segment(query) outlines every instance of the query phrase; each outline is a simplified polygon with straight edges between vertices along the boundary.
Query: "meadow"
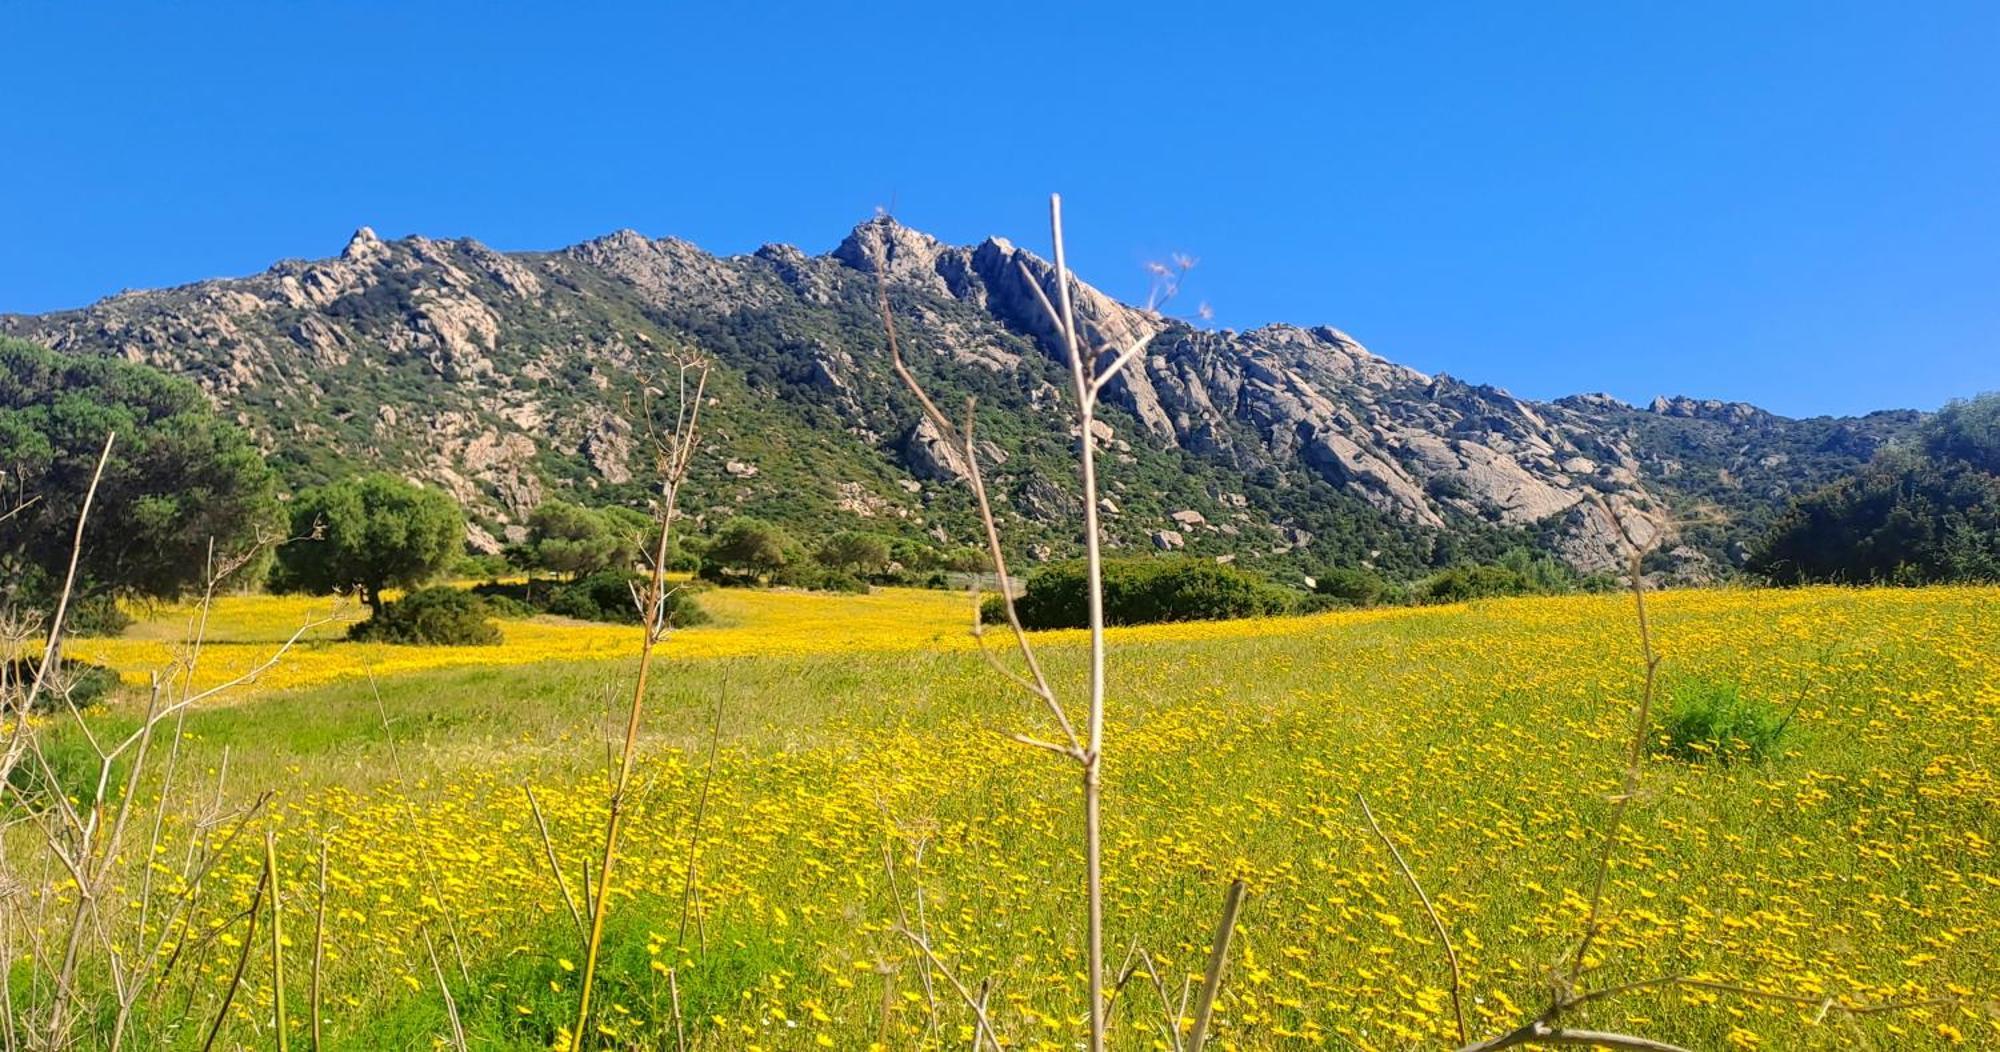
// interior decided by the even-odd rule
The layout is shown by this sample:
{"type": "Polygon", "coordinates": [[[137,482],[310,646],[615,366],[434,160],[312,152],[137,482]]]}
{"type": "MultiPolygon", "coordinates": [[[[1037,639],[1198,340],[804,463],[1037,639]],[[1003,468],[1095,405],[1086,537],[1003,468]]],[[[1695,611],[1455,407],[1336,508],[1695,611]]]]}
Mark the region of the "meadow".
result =
{"type": "MultiPolygon", "coordinates": [[[[1201,968],[1225,884],[1244,877],[1251,892],[1216,1015],[1223,1049],[1454,1047],[1445,962],[1424,914],[1361,819],[1363,793],[1433,899],[1458,948],[1474,1035],[1513,1027],[1548,999],[1550,974],[1574,947],[1643,671],[1629,596],[1577,596],[1112,630],[1106,790],[1107,924],[1116,961],[1143,946],[1173,992],[1201,968]]],[[[1074,770],[998,732],[1043,732],[1043,714],[1004,684],[974,647],[966,596],[887,589],[859,598],[729,589],[701,595],[716,623],[674,634],[661,650],[599,984],[598,1047],[741,1049],[966,1047],[973,1017],[898,929],[921,927],[954,977],[981,990],[1009,1048],[1074,1049],[1084,1024],[1074,770]]],[[[1606,888],[1607,925],[1592,954],[1594,987],[1690,974],[1784,996],[1789,1001],[1687,987],[1641,989],[1580,1008],[1579,1021],[1705,1048],[1932,1048],[2000,1046],[1993,999],[2000,952],[2000,589],[1673,591],[1650,597],[1663,692],[1724,682],[1754,703],[1796,713],[1776,754],[1760,764],[1650,757],[1606,888]]],[[[329,621],[255,683],[207,703],[185,722],[181,760],[234,800],[274,793],[189,915],[186,971],[138,1014],[132,1047],[200,1048],[240,962],[244,916],[259,893],[264,829],[275,830],[292,1046],[304,1048],[313,944],[322,945],[326,1047],[430,1050],[457,1025],[473,1048],[547,1048],[568,1043],[583,940],[551,865],[576,893],[601,842],[611,741],[630,685],[640,630],[539,619],[505,622],[499,649],[347,644],[329,621]]],[[[216,605],[196,676],[214,683],[252,667],[329,601],[242,596],[216,605]]],[[[134,688],[92,717],[105,730],[133,721],[147,670],[170,662],[189,611],[162,608],[118,640],[78,640],[74,654],[115,665],[134,688]]],[[[275,1047],[270,962],[253,953],[214,1047],[275,1047]]],[[[1166,1049],[1156,988],[1142,975],[1117,995],[1114,1046],[1166,1049]]],[[[1082,632],[1037,637],[1054,679],[1082,680],[1082,632]]],[[[163,853],[210,833],[171,820],[163,853]]]]}

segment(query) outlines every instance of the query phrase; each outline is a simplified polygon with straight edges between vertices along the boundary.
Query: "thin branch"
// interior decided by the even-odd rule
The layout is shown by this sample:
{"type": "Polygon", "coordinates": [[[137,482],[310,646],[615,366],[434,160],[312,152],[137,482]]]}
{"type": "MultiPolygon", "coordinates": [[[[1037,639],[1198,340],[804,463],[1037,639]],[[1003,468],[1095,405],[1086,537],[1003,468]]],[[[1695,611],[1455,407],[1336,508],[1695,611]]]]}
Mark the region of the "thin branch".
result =
{"type": "Polygon", "coordinates": [[[1441,941],[1450,969],[1450,992],[1459,1043],[1464,1044],[1469,1038],[1461,997],[1462,979],[1460,963],[1448,933],[1428,895],[1394,843],[1381,828],[1372,812],[1365,795],[1357,794],[1357,799],[1370,828],[1391,856],[1403,877],[1422,905],[1431,924],[1441,941]]]}
{"type": "Polygon", "coordinates": [[[580,940],[587,937],[581,913],[572,895],[567,881],[562,872],[553,844],[546,820],[531,786],[524,781],[522,787],[531,808],[531,812],[538,830],[548,865],[580,940]]]}

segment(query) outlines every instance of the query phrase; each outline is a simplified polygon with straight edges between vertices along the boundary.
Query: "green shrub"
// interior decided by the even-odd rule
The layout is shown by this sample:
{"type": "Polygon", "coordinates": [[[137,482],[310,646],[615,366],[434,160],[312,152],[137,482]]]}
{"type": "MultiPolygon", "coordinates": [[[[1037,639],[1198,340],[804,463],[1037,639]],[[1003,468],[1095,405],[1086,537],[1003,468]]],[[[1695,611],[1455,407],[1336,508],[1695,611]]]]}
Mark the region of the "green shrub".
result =
{"type": "Polygon", "coordinates": [[[1314,591],[1320,596],[1329,598],[1351,606],[1364,607],[1374,606],[1384,602],[1389,596],[1389,583],[1373,572],[1359,567],[1332,567],[1316,575],[1314,591]]]}
{"type": "MultiPolygon", "coordinates": [[[[119,681],[116,672],[106,667],[66,658],[59,658],[36,700],[35,711],[53,711],[67,708],[63,700],[66,694],[69,703],[80,709],[95,704],[117,688],[119,681]]],[[[7,679],[11,689],[17,688],[24,694],[34,681],[40,661],[38,656],[18,658],[7,664],[7,679]]]]}
{"type": "MultiPolygon", "coordinates": [[[[644,587],[647,577],[629,571],[604,570],[571,583],[538,582],[534,584],[483,582],[470,590],[489,604],[491,614],[507,617],[526,617],[543,613],[583,620],[620,624],[639,624],[639,614],[633,599],[633,587],[644,587]]],[[[692,587],[683,583],[673,586],[667,601],[669,622],[678,628],[707,623],[710,615],[694,600],[692,587]]]]}
{"type": "Polygon", "coordinates": [[[1767,703],[1745,698],[1735,683],[1693,677],[1671,685],[1666,692],[1666,704],[1661,715],[1661,730],[1653,751],[1692,763],[1712,762],[1725,765],[1739,761],[1757,763],[1776,755],[1790,718],[1767,703]]]}
{"type": "Polygon", "coordinates": [[[848,570],[803,561],[788,564],[772,575],[770,582],[773,586],[852,594],[866,594],[869,590],[868,582],[848,570]]]}
{"type": "MultiPolygon", "coordinates": [[[[52,805],[58,795],[68,798],[74,806],[87,811],[98,803],[97,786],[102,764],[86,741],[75,735],[53,735],[44,740],[41,750],[44,763],[17,762],[6,774],[7,793],[0,793],[0,817],[12,817],[15,807],[32,814],[52,805]]],[[[111,785],[120,784],[115,770],[111,785]]]]}
{"type": "Polygon", "coordinates": [[[65,627],[67,634],[74,637],[105,637],[116,636],[133,623],[133,619],[113,596],[100,594],[80,598],[74,602],[66,616],[65,627]]]}
{"type": "Polygon", "coordinates": [[[1434,575],[1419,585],[1416,592],[1420,602],[1431,603],[1451,603],[1483,598],[1532,594],[1538,590],[1528,578],[1515,570],[1495,565],[1471,565],[1451,568],[1434,575]]]}
{"type": "MultiPolygon", "coordinates": [[[[1102,579],[1106,624],[1126,625],[1195,620],[1217,620],[1293,613],[1299,605],[1299,595],[1257,574],[1231,566],[1193,558],[1106,560],[1102,579]]],[[[1026,628],[1082,627],[1088,625],[1085,565],[1079,561],[1052,565],[1035,571],[1027,580],[1024,594],[1016,600],[1017,612],[1026,628]]]]}
{"type": "Polygon", "coordinates": [[[387,603],[379,614],[349,628],[349,638],[359,641],[377,641],[397,644],[462,646],[497,645],[502,642],[501,632],[489,619],[493,611],[483,597],[453,587],[439,586],[416,590],[393,602],[387,603]]]}
{"type": "MultiPolygon", "coordinates": [[[[641,618],[633,597],[635,588],[644,589],[648,580],[637,573],[615,571],[601,571],[570,584],[562,585],[548,591],[547,612],[577,619],[615,623],[638,624],[641,618]]],[[[668,622],[677,627],[687,627],[708,622],[709,618],[685,586],[671,587],[666,601],[668,622]]]]}

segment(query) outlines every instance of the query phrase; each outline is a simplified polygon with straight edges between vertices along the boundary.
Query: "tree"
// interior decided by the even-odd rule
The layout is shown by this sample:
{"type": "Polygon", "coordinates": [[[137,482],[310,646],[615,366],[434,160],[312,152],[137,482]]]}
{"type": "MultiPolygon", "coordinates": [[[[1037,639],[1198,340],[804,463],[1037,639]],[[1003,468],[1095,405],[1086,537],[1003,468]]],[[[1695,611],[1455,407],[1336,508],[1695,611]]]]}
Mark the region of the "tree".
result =
{"type": "Polygon", "coordinates": [[[359,588],[376,617],[383,612],[382,592],[387,588],[420,586],[448,568],[463,546],[464,520],[458,505],[447,495],[379,472],[346,479],[302,493],[293,501],[293,532],[299,538],[282,547],[273,586],[279,590],[327,593],[350,587],[359,588]]]}
{"type": "Polygon", "coordinates": [[[2000,394],[1950,404],[1923,424],[1910,448],[1887,450],[1859,474],[1799,499],[1773,526],[1749,560],[1748,569],[1782,585],[1826,581],[1913,584],[1933,582],[2000,580],[2000,394]]]}
{"type": "Polygon", "coordinates": [[[723,524],[706,554],[705,563],[719,570],[742,573],[757,577],[773,574],[785,567],[792,559],[797,544],[780,528],[763,520],[745,516],[734,518],[723,524]]]}
{"type": "Polygon", "coordinates": [[[523,548],[530,568],[566,575],[572,581],[604,569],[628,569],[637,558],[637,545],[643,529],[633,529],[604,512],[561,501],[550,500],[537,507],[527,521],[528,537],[523,548]]]}
{"type": "Polygon", "coordinates": [[[83,596],[174,598],[202,579],[211,557],[240,556],[281,525],[274,476],[245,434],[220,419],[194,385],[132,362],[57,353],[22,341],[0,338],[0,517],[0,562],[19,561],[4,577],[31,602],[41,602],[63,579],[81,506],[108,434],[117,433],[95,499],[78,569],[83,596]]]}
{"type": "Polygon", "coordinates": [[[816,561],[827,567],[851,572],[864,577],[883,572],[891,561],[891,546],[888,539],[876,534],[848,530],[826,538],[815,553],[816,561]]]}

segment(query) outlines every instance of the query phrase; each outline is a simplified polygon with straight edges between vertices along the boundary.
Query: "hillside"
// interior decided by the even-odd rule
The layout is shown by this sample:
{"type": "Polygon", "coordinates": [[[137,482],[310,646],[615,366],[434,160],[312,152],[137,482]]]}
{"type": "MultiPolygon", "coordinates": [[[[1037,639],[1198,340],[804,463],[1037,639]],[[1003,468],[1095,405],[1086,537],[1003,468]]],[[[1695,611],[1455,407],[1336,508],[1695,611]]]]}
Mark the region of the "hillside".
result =
{"type": "MultiPolygon", "coordinates": [[[[918,368],[944,405],[975,398],[990,476],[1010,511],[1010,537],[1033,559],[1069,551],[1077,497],[1067,470],[1063,371],[1028,281],[1054,286],[1051,265],[1001,239],[957,248],[881,217],[861,224],[833,252],[815,257],[786,245],[721,259],[685,242],[622,232],[551,253],[498,253],[471,239],[383,241],[363,227],[336,259],[281,262],[260,275],[119,295],[77,311],[0,317],[0,331],[75,352],[124,355],[193,378],[257,437],[294,487],[361,465],[379,465],[447,488],[469,507],[474,545],[495,548],[545,496],[640,503],[650,475],[642,385],[660,382],[673,348],[697,348],[716,359],[710,438],[692,506],[707,521],[744,510],[804,527],[857,526],[969,542],[969,502],[886,366],[873,271],[883,265],[918,368]]],[[[1077,302],[1087,327],[1104,335],[1155,334],[1148,361],[1111,391],[1106,527],[1114,546],[1185,550],[1293,572],[1366,561],[1398,573],[1531,543],[1588,570],[1612,564],[1619,518],[1640,537],[1669,528],[1667,570],[1711,577],[1740,561],[1743,545],[1791,496],[1851,470],[1918,419],[1914,412],[1794,421],[1742,405],[1665,398],[1642,410],[1599,395],[1540,402],[1392,364],[1335,328],[1271,325],[1245,332],[1202,330],[1080,287],[1077,302]],[[1668,525],[1698,513],[1709,525],[1668,525]]]]}

